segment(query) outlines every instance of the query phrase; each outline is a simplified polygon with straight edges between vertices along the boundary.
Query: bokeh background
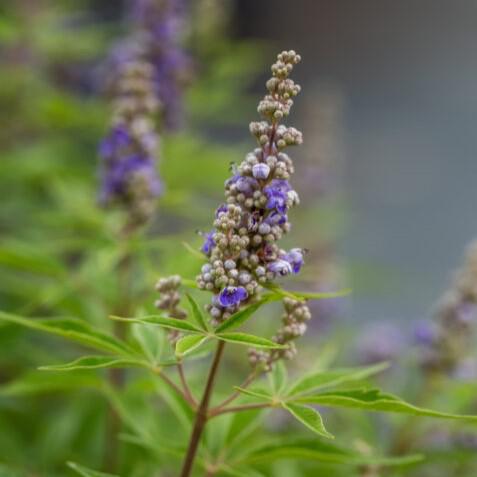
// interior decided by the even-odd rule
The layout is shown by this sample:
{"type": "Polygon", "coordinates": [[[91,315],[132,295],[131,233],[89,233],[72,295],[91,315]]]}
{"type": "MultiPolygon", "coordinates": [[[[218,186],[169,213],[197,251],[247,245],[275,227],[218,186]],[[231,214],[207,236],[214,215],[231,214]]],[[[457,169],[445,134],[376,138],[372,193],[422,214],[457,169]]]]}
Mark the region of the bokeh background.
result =
{"type": "MultiPolygon", "coordinates": [[[[475,208],[477,88],[476,28],[477,4],[470,0],[399,0],[293,0],[190,0],[182,41],[193,63],[184,102],[184,121],[179,131],[163,134],[159,169],[166,189],[145,238],[136,244],[138,261],[133,292],[145,310],[152,309],[156,277],[176,272],[193,279],[202,262],[187,250],[200,248],[201,238],[195,232],[208,230],[232,162],[239,162],[254,145],[248,133],[248,121],[257,119],[256,108],[271,61],[279,50],[294,48],[304,57],[294,76],[303,89],[289,122],[304,132],[305,145],[292,151],[296,166],[295,184],[303,204],[293,213],[293,231],[284,241],[284,247],[303,246],[309,249],[306,269],[286,286],[317,291],[352,287],[352,296],[314,304],[315,320],[302,351],[305,358],[328,352],[350,362],[394,357],[411,340],[416,322],[430,316],[467,244],[476,234],[475,208]],[[336,338],[336,346],[325,347],[336,338]]],[[[105,62],[115,44],[128,34],[127,1],[85,0],[5,0],[0,3],[0,309],[28,316],[76,316],[101,327],[119,299],[114,268],[118,260],[116,237],[120,213],[98,208],[98,147],[110,121],[110,103],[104,91],[105,62]]],[[[0,461],[19,471],[4,476],[65,475],[62,463],[69,459],[100,464],[105,403],[95,406],[78,391],[97,384],[89,374],[45,379],[34,368],[76,356],[72,349],[55,339],[0,325],[0,461]],[[73,391],[67,402],[60,393],[73,391]]],[[[292,466],[274,469],[277,476],[306,475],[292,466]]],[[[405,379],[406,371],[398,368],[395,388],[405,379]]],[[[150,475],[147,461],[134,475],[150,475]]],[[[386,428],[374,433],[360,421],[377,442],[386,428]]],[[[234,372],[240,363],[231,362],[234,372]]]]}
{"type": "MultiPolygon", "coordinates": [[[[292,3],[279,1],[240,2],[240,32],[247,36],[257,36],[271,40],[281,47],[292,45],[304,55],[302,82],[308,92],[312,89],[323,93],[329,87],[337,97],[338,119],[343,165],[342,183],[347,201],[347,230],[339,242],[339,248],[351,268],[353,295],[352,315],[356,319],[383,319],[404,320],[428,315],[431,304],[446,286],[450,271],[458,262],[464,247],[476,233],[474,206],[477,140],[473,118],[477,116],[476,86],[477,60],[473,52],[477,37],[475,22],[477,7],[473,1],[372,1],[325,1],[299,0],[292,3]]],[[[304,122],[303,129],[307,138],[321,133],[304,122]]],[[[301,104],[311,101],[308,96],[301,104]]]]}

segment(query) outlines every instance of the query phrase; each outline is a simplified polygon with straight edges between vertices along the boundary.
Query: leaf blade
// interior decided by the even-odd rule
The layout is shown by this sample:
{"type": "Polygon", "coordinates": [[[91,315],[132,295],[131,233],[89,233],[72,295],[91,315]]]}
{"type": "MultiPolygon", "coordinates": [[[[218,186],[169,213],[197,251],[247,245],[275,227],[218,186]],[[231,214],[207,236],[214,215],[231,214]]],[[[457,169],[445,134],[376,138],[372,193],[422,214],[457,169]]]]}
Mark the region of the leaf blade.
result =
{"type": "MultiPolygon", "coordinates": [[[[49,371],[74,371],[80,369],[94,369],[113,368],[136,367],[144,367],[148,368],[149,364],[145,361],[123,358],[116,356],[111,357],[109,356],[84,356],[68,363],[53,365],[48,365],[39,367],[40,370],[49,371]]],[[[166,366],[174,363],[162,363],[161,366],[166,366]]]]}
{"type": "Polygon", "coordinates": [[[50,318],[46,319],[40,318],[27,318],[0,311],[0,320],[26,327],[32,329],[45,332],[78,342],[84,345],[98,349],[102,351],[124,355],[131,355],[135,354],[133,349],[123,342],[103,332],[92,327],[84,321],[75,319],[50,318]]]}
{"type": "Polygon", "coordinates": [[[179,339],[176,344],[175,351],[176,356],[181,357],[186,355],[192,352],[201,346],[205,342],[208,340],[208,336],[193,334],[191,335],[187,335],[179,339]]]}
{"type": "Polygon", "coordinates": [[[477,416],[467,415],[461,415],[437,411],[432,410],[415,406],[391,394],[384,393],[376,389],[341,391],[320,394],[312,396],[306,396],[297,398],[294,402],[302,404],[314,404],[323,406],[353,408],[379,412],[387,412],[405,414],[447,419],[465,420],[472,422],[477,422],[477,416]]]}
{"type": "Polygon", "coordinates": [[[130,323],[148,324],[157,325],[165,328],[172,329],[194,333],[198,333],[203,334],[203,331],[194,325],[187,321],[174,318],[165,317],[161,315],[148,315],[143,317],[137,318],[132,318],[122,317],[111,315],[110,319],[123,322],[130,323]]]}
{"type": "Polygon", "coordinates": [[[249,334],[237,332],[226,332],[224,333],[218,333],[214,335],[221,340],[233,343],[257,348],[276,349],[283,349],[287,346],[280,345],[268,339],[249,334]]]}
{"type": "Polygon", "coordinates": [[[186,298],[188,299],[190,306],[192,310],[192,314],[200,328],[205,331],[209,330],[208,329],[207,323],[199,306],[189,293],[186,293],[186,298]]]}
{"type": "Polygon", "coordinates": [[[86,468],[86,467],[80,465],[73,462],[69,462],[67,463],[68,467],[69,467],[80,475],[84,477],[120,477],[114,474],[105,473],[86,468]]]}
{"type": "Polygon", "coordinates": [[[216,328],[216,332],[219,333],[236,328],[244,323],[262,306],[266,303],[270,301],[270,295],[267,295],[255,303],[251,304],[235,313],[231,316],[225,321],[216,328]]]}
{"type": "Polygon", "coordinates": [[[294,417],[304,425],[311,430],[317,434],[330,439],[334,439],[334,436],[325,429],[322,418],[320,414],[317,410],[310,407],[298,404],[290,403],[283,403],[282,406],[294,417]]]}
{"type": "Polygon", "coordinates": [[[385,362],[375,364],[370,366],[351,368],[346,368],[327,371],[320,371],[303,376],[292,385],[288,392],[289,396],[300,394],[310,393],[322,388],[338,386],[339,385],[364,379],[380,372],[388,368],[389,364],[385,362]]]}

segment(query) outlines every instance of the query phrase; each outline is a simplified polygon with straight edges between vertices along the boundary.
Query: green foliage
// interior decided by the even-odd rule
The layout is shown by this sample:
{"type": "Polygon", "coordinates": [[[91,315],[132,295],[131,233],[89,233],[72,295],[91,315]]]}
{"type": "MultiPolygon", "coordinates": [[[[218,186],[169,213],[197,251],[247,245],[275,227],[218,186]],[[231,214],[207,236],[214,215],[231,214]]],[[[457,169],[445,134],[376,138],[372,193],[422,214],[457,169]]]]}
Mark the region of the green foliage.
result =
{"type": "MultiPolygon", "coordinates": [[[[218,476],[306,477],[362,475],[367,470],[395,477],[430,475],[437,477],[477,475],[475,452],[448,443],[446,448],[428,451],[426,437],[435,433],[431,419],[419,420],[415,416],[452,419],[445,431],[475,432],[475,384],[444,380],[419,393],[419,374],[408,355],[403,374],[384,364],[349,368],[335,367],[334,362],[353,363],[347,338],[318,331],[302,349],[296,363],[277,362],[264,377],[258,370],[252,382],[237,386],[249,372],[244,349],[250,347],[276,350],[279,346],[271,340],[278,320],[276,303],[287,297],[302,301],[344,297],[350,290],[316,293],[284,290],[281,286],[270,286],[259,301],[243,308],[213,330],[201,305],[211,297],[198,291],[193,278],[203,262],[199,238],[191,239],[194,229],[209,230],[212,212],[223,199],[223,182],[231,165],[245,153],[242,144],[211,144],[209,136],[219,136],[224,128],[244,123],[256,110],[247,93],[261,67],[262,48],[251,42],[234,42],[212,35],[212,41],[195,38],[192,50],[198,54],[196,77],[187,98],[190,122],[187,130],[162,136],[160,170],[166,189],[152,225],[125,240],[120,237],[125,218],[120,211],[99,209],[97,202],[97,147],[112,112],[92,87],[91,74],[126,28],[115,9],[84,0],[61,2],[50,0],[35,6],[7,0],[0,7],[0,42],[2,46],[0,97],[0,200],[0,357],[0,477],[65,477],[74,472],[85,477],[177,475],[204,386],[210,355],[220,342],[228,342],[211,405],[214,410],[237,392],[238,396],[224,406],[241,410],[210,416],[198,454],[198,476],[212,467],[218,476]],[[191,311],[187,320],[177,320],[155,311],[153,284],[159,275],[182,274],[185,287],[195,289],[181,303],[191,311]],[[109,470],[103,461],[110,442],[117,444],[120,458],[109,470]],[[406,396],[413,404],[374,388],[377,374],[380,386],[406,396]],[[192,395],[187,396],[176,370],[181,363],[192,395]],[[119,269],[126,256],[130,258],[129,276],[121,276],[119,269]],[[400,440],[410,445],[396,452],[393,446],[400,440]],[[337,438],[331,443],[322,419],[337,438]],[[111,433],[112,411],[120,422],[111,433]],[[401,420],[373,414],[401,414],[401,420]]],[[[342,209],[325,206],[307,208],[293,232],[298,243],[319,232],[334,236],[342,209]]],[[[311,264],[301,278],[308,289],[316,288],[317,270],[311,264]]],[[[384,271],[368,270],[365,279],[380,283],[384,271]]]]}
{"type": "Polygon", "coordinates": [[[320,414],[317,410],[310,407],[298,404],[292,403],[283,403],[283,407],[299,421],[309,429],[321,436],[328,438],[334,438],[334,436],[327,431],[324,426],[322,418],[320,414]]]}
{"type": "Polygon", "coordinates": [[[95,471],[82,466],[73,462],[68,462],[68,467],[69,467],[75,471],[80,475],[84,477],[117,477],[112,474],[95,471]]]}

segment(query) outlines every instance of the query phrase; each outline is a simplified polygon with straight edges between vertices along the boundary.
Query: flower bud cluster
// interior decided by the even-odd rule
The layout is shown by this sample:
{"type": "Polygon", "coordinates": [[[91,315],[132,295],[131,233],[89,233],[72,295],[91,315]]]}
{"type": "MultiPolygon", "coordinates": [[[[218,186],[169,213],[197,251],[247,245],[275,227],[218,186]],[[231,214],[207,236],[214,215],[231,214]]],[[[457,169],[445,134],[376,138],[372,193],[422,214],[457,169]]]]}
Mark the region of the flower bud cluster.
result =
{"type": "Polygon", "coordinates": [[[155,70],[155,92],[160,102],[163,125],[168,129],[175,129],[180,125],[182,117],[182,92],[189,79],[191,67],[190,60],[179,44],[184,29],[185,9],[185,0],[134,0],[132,14],[139,31],[138,40],[142,45],[148,60],[155,70]]]}
{"type": "MultiPolygon", "coordinates": [[[[180,294],[178,290],[181,284],[181,278],[177,275],[159,279],[155,286],[156,290],[162,295],[155,303],[157,309],[166,311],[170,317],[178,319],[186,319],[187,314],[179,305],[181,298],[180,294]]],[[[173,342],[177,341],[181,334],[176,330],[171,330],[169,333],[169,339],[173,342]]]]}
{"type": "Polygon", "coordinates": [[[282,326],[278,331],[273,339],[276,343],[287,346],[287,348],[268,351],[253,349],[249,349],[249,360],[252,366],[262,366],[265,370],[269,370],[274,362],[280,359],[284,359],[289,360],[294,358],[297,351],[293,341],[305,334],[307,327],[307,323],[311,318],[310,310],[305,302],[300,301],[289,298],[285,298],[283,301],[285,311],[282,317],[282,326]]]}
{"type": "Polygon", "coordinates": [[[294,171],[293,161],[282,149],[302,142],[301,134],[295,129],[278,124],[280,119],[287,115],[292,104],[291,98],[297,94],[300,88],[287,77],[301,58],[293,50],[278,55],[278,61],[272,67],[273,76],[267,83],[269,93],[260,104],[259,109],[267,121],[251,123],[250,130],[260,146],[248,154],[243,162],[233,168],[233,176],[225,182],[225,192],[226,202],[216,210],[213,230],[205,235],[202,250],[209,259],[196,279],[200,288],[211,291],[214,295],[212,302],[208,307],[213,323],[217,324],[226,319],[242,305],[255,299],[261,287],[281,276],[299,272],[304,260],[304,251],[297,247],[287,252],[276,244],[291,227],[288,218],[288,210],[299,203],[298,195],[288,181],[294,171]]]}
{"type": "Polygon", "coordinates": [[[425,333],[421,326],[417,337],[422,345],[422,363],[426,370],[448,373],[456,372],[460,365],[475,348],[475,330],[477,326],[477,242],[473,242],[468,250],[466,260],[462,268],[457,271],[452,288],[446,293],[438,307],[436,315],[436,322],[426,328],[425,333]]]}
{"type": "Polygon", "coordinates": [[[155,199],[161,192],[161,185],[155,169],[155,162],[158,139],[155,130],[153,115],[157,112],[158,104],[154,91],[154,71],[148,63],[142,60],[133,60],[123,63],[119,69],[115,84],[113,86],[114,98],[112,127],[100,147],[100,155],[102,159],[102,180],[100,200],[105,204],[119,203],[129,211],[133,223],[143,223],[153,214],[155,199]]]}

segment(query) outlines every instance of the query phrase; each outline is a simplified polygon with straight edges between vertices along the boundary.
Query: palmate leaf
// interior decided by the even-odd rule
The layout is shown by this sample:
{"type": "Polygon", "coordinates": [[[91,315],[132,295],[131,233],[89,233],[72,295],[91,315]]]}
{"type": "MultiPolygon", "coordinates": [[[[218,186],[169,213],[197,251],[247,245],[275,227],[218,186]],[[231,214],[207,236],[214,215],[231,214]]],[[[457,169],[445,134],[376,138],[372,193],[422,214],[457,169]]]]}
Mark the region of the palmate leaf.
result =
{"type": "MultiPolygon", "coordinates": [[[[133,367],[141,367],[150,368],[150,364],[144,361],[119,357],[101,356],[85,356],[68,363],[55,365],[42,366],[38,369],[49,371],[72,371],[82,369],[118,368],[133,367]]],[[[169,360],[171,361],[155,364],[162,367],[173,365],[177,361],[169,360]]]]}
{"type": "Polygon", "coordinates": [[[224,341],[247,346],[258,348],[277,349],[282,349],[286,347],[270,340],[260,337],[244,333],[236,332],[227,332],[225,333],[217,333],[215,336],[219,339],[224,341]]]}
{"type": "Polygon", "coordinates": [[[130,356],[135,354],[134,350],[125,343],[108,334],[94,328],[87,323],[83,321],[75,319],[57,319],[53,318],[49,319],[27,318],[0,311],[0,321],[4,321],[22,326],[60,336],[65,338],[99,350],[111,353],[130,356]]]}
{"type": "Polygon", "coordinates": [[[131,327],[133,337],[135,338],[148,361],[156,365],[160,359],[167,340],[165,331],[157,326],[151,325],[140,324],[134,323],[131,327]]]}
{"type": "Polygon", "coordinates": [[[287,394],[291,396],[313,392],[320,389],[332,387],[365,379],[388,368],[389,364],[384,362],[369,366],[325,371],[320,371],[306,375],[299,379],[292,385],[287,394]]]}
{"type": "Polygon", "coordinates": [[[179,339],[176,344],[175,351],[176,356],[181,357],[186,355],[196,350],[197,349],[208,340],[207,336],[194,334],[192,335],[187,335],[179,339]]]}
{"type": "Polygon", "coordinates": [[[477,423],[477,416],[461,415],[436,411],[415,406],[402,400],[396,396],[373,389],[369,390],[357,389],[359,390],[338,391],[294,398],[293,401],[302,404],[311,404],[334,407],[355,408],[373,411],[408,414],[419,416],[424,416],[437,418],[465,420],[477,423]]]}
{"type": "Polygon", "coordinates": [[[310,407],[299,404],[291,403],[283,403],[282,406],[294,417],[308,428],[319,435],[331,439],[335,437],[328,432],[324,426],[322,418],[320,414],[317,410],[310,407]]]}
{"type": "Polygon", "coordinates": [[[395,457],[391,457],[371,455],[362,455],[354,450],[348,449],[330,442],[314,439],[296,439],[284,438],[270,444],[268,443],[252,450],[249,454],[245,456],[242,462],[250,464],[261,463],[269,463],[277,460],[288,459],[298,459],[353,466],[372,465],[378,465],[382,467],[396,467],[409,465],[418,463],[423,460],[423,456],[418,454],[395,457]]]}
{"type": "Polygon", "coordinates": [[[111,315],[110,318],[116,321],[120,321],[128,323],[133,323],[146,324],[157,325],[165,328],[178,330],[193,333],[198,333],[203,334],[204,332],[199,328],[187,321],[173,318],[166,317],[161,315],[151,315],[145,316],[138,318],[130,318],[122,317],[111,315]]]}
{"type": "Polygon", "coordinates": [[[67,464],[71,469],[75,471],[80,475],[84,477],[120,477],[114,474],[105,473],[89,469],[73,462],[68,462],[67,464]]]}

